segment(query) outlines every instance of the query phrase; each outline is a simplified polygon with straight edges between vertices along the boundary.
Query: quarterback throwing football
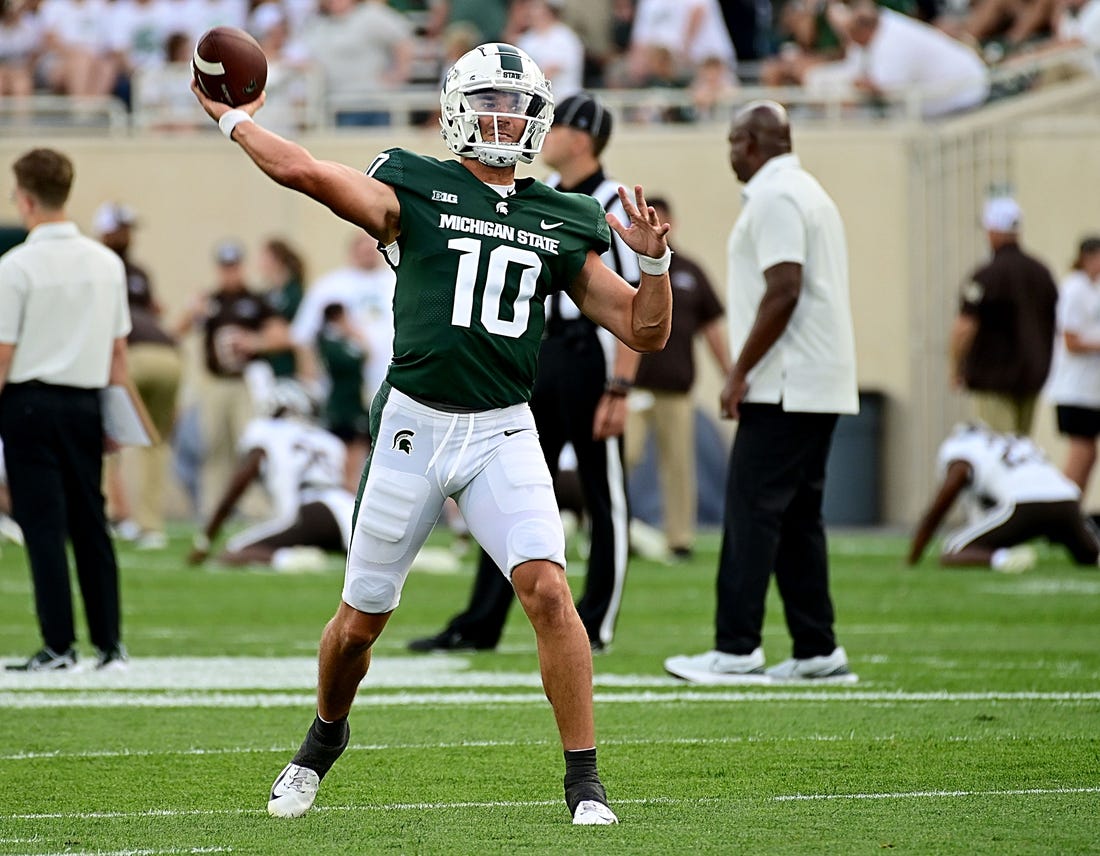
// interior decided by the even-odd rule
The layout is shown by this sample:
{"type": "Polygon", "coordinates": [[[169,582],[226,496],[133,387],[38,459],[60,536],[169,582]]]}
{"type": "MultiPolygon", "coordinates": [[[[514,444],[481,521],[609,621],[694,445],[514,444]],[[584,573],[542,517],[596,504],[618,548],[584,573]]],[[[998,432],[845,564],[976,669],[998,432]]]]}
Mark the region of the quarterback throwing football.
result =
{"type": "Polygon", "coordinates": [[[410,565],[450,496],[456,500],[475,538],[508,575],[536,633],[543,685],[555,716],[565,754],[565,796],[574,824],[615,824],[596,765],[590,645],[565,580],[564,534],[529,406],[548,295],[564,289],[584,313],[638,352],[660,350],[669,335],[671,315],[667,228],[646,203],[641,187],[619,191],[629,224],[607,216],[592,197],[562,194],[533,179],[514,177],[517,161],[531,162],[540,151],[554,112],[550,85],[530,56],[508,44],[484,44],[462,56],[447,73],[441,94],[441,133],[457,160],[442,161],[394,148],[379,154],[366,171],[315,158],[305,149],[261,127],[252,119],[265,97],[234,110],[193,91],[206,111],[270,178],[313,199],[378,238],[396,275],[393,359],[371,411],[372,450],[359,491],[341,603],[320,639],[318,713],[300,748],[273,785],[267,809],[275,816],[300,816],[313,804],[320,782],[349,742],[348,712],[370,662],[372,646],[397,606],[410,565]],[[609,225],[638,256],[643,275],[635,290],[599,259],[610,241],[609,225]]]}

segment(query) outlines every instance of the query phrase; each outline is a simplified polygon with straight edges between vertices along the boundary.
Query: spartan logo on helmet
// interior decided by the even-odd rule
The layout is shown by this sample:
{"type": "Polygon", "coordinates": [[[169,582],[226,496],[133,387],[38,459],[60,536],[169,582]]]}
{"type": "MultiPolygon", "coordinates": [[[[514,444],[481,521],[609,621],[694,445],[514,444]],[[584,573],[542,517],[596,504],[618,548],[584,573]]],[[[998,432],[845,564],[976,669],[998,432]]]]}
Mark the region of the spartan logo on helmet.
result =
{"type": "Polygon", "coordinates": [[[404,429],[396,432],[393,439],[392,448],[405,453],[411,455],[413,450],[412,438],[414,437],[415,431],[404,429]]]}

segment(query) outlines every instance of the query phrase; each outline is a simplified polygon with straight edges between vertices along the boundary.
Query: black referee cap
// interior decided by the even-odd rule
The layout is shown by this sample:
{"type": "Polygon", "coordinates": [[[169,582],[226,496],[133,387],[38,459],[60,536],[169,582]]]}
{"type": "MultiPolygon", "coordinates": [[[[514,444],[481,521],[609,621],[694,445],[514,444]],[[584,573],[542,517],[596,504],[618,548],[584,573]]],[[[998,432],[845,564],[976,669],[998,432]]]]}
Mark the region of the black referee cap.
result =
{"type": "Polygon", "coordinates": [[[556,105],[554,113],[554,124],[574,128],[587,132],[599,143],[606,143],[612,133],[612,115],[603,104],[588,92],[579,92],[569,96],[556,105]]]}

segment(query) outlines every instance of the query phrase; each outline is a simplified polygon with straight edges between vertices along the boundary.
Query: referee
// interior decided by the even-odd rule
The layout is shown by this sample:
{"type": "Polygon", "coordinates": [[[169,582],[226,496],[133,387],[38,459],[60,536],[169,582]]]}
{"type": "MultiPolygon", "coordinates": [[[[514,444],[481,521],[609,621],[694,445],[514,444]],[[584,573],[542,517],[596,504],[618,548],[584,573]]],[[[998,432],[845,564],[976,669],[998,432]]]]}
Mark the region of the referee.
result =
{"type": "MultiPolygon", "coordinates": [[[[627,415],[626,396],[631,387],[641,357],[582,314],[567,293],[557,292],[547,302],[547,322],[531,404],[544,457],[552,475],[557,476],[559,455],[566,443],[573,445],[590,526],[590,551],[585,585],[577,607],[594,652],[604,651],[612,639],[627,572],[629,517],[623,461],[622,437],[627,415]]],[[[612,114],[590,94],[581,92],[564,99],[555,108],[554,121],[543,147],[542,158],[557,171],[545,182],[560,191],[588,194],[621,220],[625,215],[618,200],[619,183],[606,177],[599,159],[612,134],[612,114]]],[[[467,610],[452,618],[441,634],[409,642],[410,650],[421,651],[496,648],[512,601],[512,586],[483,551],[467,610]]],[[[613,232],[611,246],[602,256],[606,265],[636,287],[640,278],[637,257],[613,232]]]]}
{"type": "Polygon", "coordinates": [[[109,383],[126,383],[126,337],[131,328],[123,263],[116,253],[80,233],[63,210],[73,181],[73,163],[58,151],[39,148],[26,153],[14,163],[15,185],[13,200],[29,233],[26,241],[0,257],[0,427],[15,519],[22,528],[33,581],[36,609],[44,647],[25,662],[6,666],[11,671],[68,670],[76,667],[75,635],[66,541],[71,540],[91,641],[98,650],[97,668],[122,666],[127,658],[121,644],[118,572],[115,552],[107,530],[101,484],[104,444],[99,392],[109,383]]]}

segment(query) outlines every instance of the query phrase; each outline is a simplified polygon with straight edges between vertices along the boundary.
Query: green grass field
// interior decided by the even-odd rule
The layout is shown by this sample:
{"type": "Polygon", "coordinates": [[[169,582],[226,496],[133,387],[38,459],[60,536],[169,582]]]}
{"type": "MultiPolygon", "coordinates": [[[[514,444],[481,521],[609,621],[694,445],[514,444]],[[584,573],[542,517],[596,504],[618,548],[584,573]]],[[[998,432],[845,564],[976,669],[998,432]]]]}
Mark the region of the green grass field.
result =
{"type": "MultiPolygon", "coordinates": [[[[311,721],[316,639],[339,598],[342,567],[299,576],[184,567],[187,534],[180,530],[163,553],[138,553],[123,546],[125,635],[133,660],[125,674],[0,675],[0,854],[333,854],[390,853],[458,854],[873,853],[1100,853],[1100,572],[1074,568],[1059,552],[1045,552],[1037,570],[1019,577],[902,566],[902,537],[835,534],[831,540],[838,633],[861,680],[857,686],[828,688],[690,687],[663,675],[664,657],[711,648],[717,537],[707,536],[691,564],[670,566],[634,561],[614,647],[596,659],[596,705],[602,775],[622,823],[616,827],[573,828],[562,800],[560,752],[550,711],[538,684],[533,635],[517,607],[499,652],[448,656],[406,655],[405,641],[435,631],[466,599],[473,559],[457,574],[413,573],[400,608],[376,648],[375,667],[352,713],[352,746],[324,782],[315,808],[299,821],[274,820],[265,814],[267,790],[311,721]]],[[[0,559],[0,651],[16,660],[38,647],[23,552],[7,544],[0,559]]],[[[777,598],[770,602],[764,647],[771,663],[788,657],[790,647],[777,598]]]]}

